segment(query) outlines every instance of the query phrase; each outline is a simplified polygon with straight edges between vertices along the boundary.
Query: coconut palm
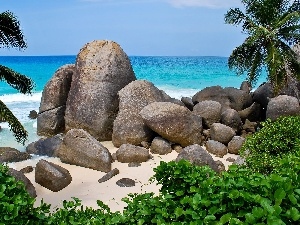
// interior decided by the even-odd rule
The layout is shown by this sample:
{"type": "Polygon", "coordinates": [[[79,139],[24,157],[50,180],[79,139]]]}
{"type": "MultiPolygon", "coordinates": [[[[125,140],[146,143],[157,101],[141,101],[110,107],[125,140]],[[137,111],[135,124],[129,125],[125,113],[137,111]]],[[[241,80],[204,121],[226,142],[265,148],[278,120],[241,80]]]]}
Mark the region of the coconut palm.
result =
{"type": "MultiPolygon", "coordinates": [[[[7,11],[0,14],[0,48],[16,48],[20,50],[24,49],[27,47],[22,31],[21,31],[19,22],[13,13],[7,11]]],[[[31,94],[34,84],[32,80],[26,76],[14,71],[7,67],[0,65],[0,81],[4,81],[17,90],[21,93],[26,94],[31,94]]],[[[0,120],[8,122],[10,129],[14,134],[17,141],[23,144],[26,141],[28,134],[22,125],[18,120],[2,101],[0,99],[0,120]]]]}
{"type": "Polygon", "coordinates": [[[291,49],[294,45],[300,43],[300,23],[300,1],[282,0],[241,0],[244,6],[243,11],[238,8],[231,8],[225,15],[225,22],[236,26],[241,25],[243,31],[247,36],[243,44],[234,49],[228,60],[229,68],[235,70],[239,74],[247,74],[248,81],[252,84],[256,82],[262,71],[266,70],[268,78],[273,87],[275,95],[291,81],[300,79],[300,66],[297,60],[297,54],[291,49]]]}

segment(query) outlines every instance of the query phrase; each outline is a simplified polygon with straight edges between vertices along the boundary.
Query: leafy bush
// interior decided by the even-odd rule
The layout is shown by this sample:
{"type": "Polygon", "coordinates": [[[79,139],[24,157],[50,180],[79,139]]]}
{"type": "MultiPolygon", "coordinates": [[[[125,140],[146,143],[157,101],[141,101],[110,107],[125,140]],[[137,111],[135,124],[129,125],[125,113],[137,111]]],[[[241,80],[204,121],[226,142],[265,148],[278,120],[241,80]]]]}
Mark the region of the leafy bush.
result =
{"type": "Polygon", "coordinates": [[[286,117],[279,117],[276,121],[272,122],[268,120],[262,124],[262,128],[257,132],[251,136],[247,138],[240,152],[240,155],[246,158],[246,166],[256,172],[260,172],[266,174],[270,173],[274,170],[278,169],[279,162],[282,158],[287,157],[294,154],[300,150],[300,116],[290,116],[286,117]]]}
{"type": "Polygon", "coordinates": [[[31,197],[25,189],[23,182],[16,181],[16,179],[8,174],[8,167],[4,165],[0,164],[0,224],[33,224],[38,224],[43,221],[46,217],[44,213],[49,209],[49,206],[45,204],[41,204],[41,207],[35,208],[33,206],[35,199],[31,197]]]}
{"type": "Polygon", "coordinates": [[[128,205],[124,213],[125,218],[127,218],[126,224],[234,224],[299,224],[300,220],[300,179],[298,175],[300,171],[300,157],[291,157],[280,163],[282,168],[280,175],[273,173],[269,175],[264,175],[260,173],[250,173],[249,169],[242,169],[232,165],[229,170],[219,175],[207,167],[200,167],[194,166],[185,161],[165,163],[163,162],[156,168],[154,177],[162,186],[160,196],[155,196],[152,194],[132,195],[128,198],[124,199],[128,205]],[[287,166],[291,163],[289,160],[294,161],[294,167],[287,166]]]}

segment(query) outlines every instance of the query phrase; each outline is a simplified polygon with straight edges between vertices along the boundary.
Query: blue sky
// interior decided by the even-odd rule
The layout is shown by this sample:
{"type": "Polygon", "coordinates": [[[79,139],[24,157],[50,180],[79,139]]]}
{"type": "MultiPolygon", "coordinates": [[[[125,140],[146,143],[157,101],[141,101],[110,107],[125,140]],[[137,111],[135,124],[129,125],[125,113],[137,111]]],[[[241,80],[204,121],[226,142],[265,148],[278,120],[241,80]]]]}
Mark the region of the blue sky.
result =
{"type": "Polygon", "coordinates": [[[230,7],[241,7],[239,0],[9,0],[0,0],[1,11],[10,10],[18,17],[29,47],[23,52],[15,50],[0,49],[0,55],[76,55],[84,44],[93,40],[113,40],[120,44],[126,53],[131,56],[159,56],[229,56],[233,48],[241,44],[245,38],[240,28],[225,24],[224,15],[230,7]]]}

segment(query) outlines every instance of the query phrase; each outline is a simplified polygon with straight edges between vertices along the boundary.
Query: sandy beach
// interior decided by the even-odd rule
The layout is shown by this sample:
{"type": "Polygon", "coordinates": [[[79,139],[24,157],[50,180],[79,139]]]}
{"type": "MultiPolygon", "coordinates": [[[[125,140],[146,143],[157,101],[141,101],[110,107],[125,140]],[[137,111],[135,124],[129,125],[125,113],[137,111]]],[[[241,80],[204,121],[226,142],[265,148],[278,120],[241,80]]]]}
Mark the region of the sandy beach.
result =
{"type": "MultiPolygon", "coordinates": [[[[120,200],[125,197],[130,193],[138,193],[153,192],[157,194],[159,191],[159,187],[157,184],[149,182],[149,178],[154,174],[153,169],[159,165],[161,161],[168,162],[175,159],[178,154],[175,150],[167,155],[159,155],[153,154],[153,158],[143,163],[138,167],[128,167],[128,163],[121,163],[116,161],[112,163],[112,169],[117,168],[119,169],[120,173],[106,182],[100,183],[97,181],[106,173],[69,164],[62,163],[59,158],[41,157],[35,157],[32,159],[16,163],[7,164],[13,168],[19,170],[27,166],[35,166],[40,159],[44,159],[57,164],[67,169],[70,173],[72,177],[72,181],[70,185],[58,192],[53,192],[35,182],[35,175],[34,171],[25,175],[31,180],[36,189],[37,195],[35,206],[39,205],[42,199],[47,203],[51,203],[53,211],[54,209],[62,207],[63,200],[71,200],[73,196],[79,198],[84,206],[98,208],[96,200],[100,200],[109,206],[112,211],[122,211],[126,204],[120,200]],[[119,187],[115,182],[122,178],[131,178],[136,182],[134,187],[119,187]]],[[[227,169],[230,162],[225,160],[230,157],[236,158],[236,155],[228,154],[221,158],[219,158],[212,155],[215,160],[221,160],[227,169]]],[[[100,142],[113,154],[118,149],[113,146],[112,142],[108,141],[106,142],[100,142]]]]}

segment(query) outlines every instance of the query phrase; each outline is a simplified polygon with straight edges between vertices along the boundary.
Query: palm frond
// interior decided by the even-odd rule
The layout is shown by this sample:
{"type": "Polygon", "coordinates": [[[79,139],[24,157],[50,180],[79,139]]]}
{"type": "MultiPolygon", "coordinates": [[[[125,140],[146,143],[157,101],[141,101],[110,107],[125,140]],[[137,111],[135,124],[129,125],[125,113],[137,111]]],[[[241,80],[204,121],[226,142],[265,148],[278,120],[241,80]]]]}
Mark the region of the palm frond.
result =
{"type": "Polygon", "coordinates": [[[0,101],[0,118],[5,121],[8,122],[10,129],[13,133],[17,141],[18,142],[24,145],[26,140],[27,140],[28,134],[26,130],[25,130],[23,126],[13,114],[1,100],[0,101]]]}
{"type": "Polygon", "coordinates": [[[14,71],[11,69],[7,67],[0,65],[0,81],[4,81],[6,82],[15,89],[24,94],[30,94],[32,90],[34,87],[34,83],[31,79],[26,76],[14,71]]]}
{"type": "Polygon", "coordinates": [[[225,23],[234,25],[238,25],[242,23],[244,20],[245,22],[246,17],[242,11],[238,8],[232,8],[234,9],[230,9],[225,15],[225,23]]]}
{"type": "Polygon", "coordinates": [[[18,20],[15,16],[14,14],[9,11],[5,11],[7,12],[0,13],[0,44],[4,47],[11,48],[9,47],[18,48],[19,50],[27,48],[27,46],[26,41],[25,43],[23,33],[20,27],[20,24],[18,20]]]}

